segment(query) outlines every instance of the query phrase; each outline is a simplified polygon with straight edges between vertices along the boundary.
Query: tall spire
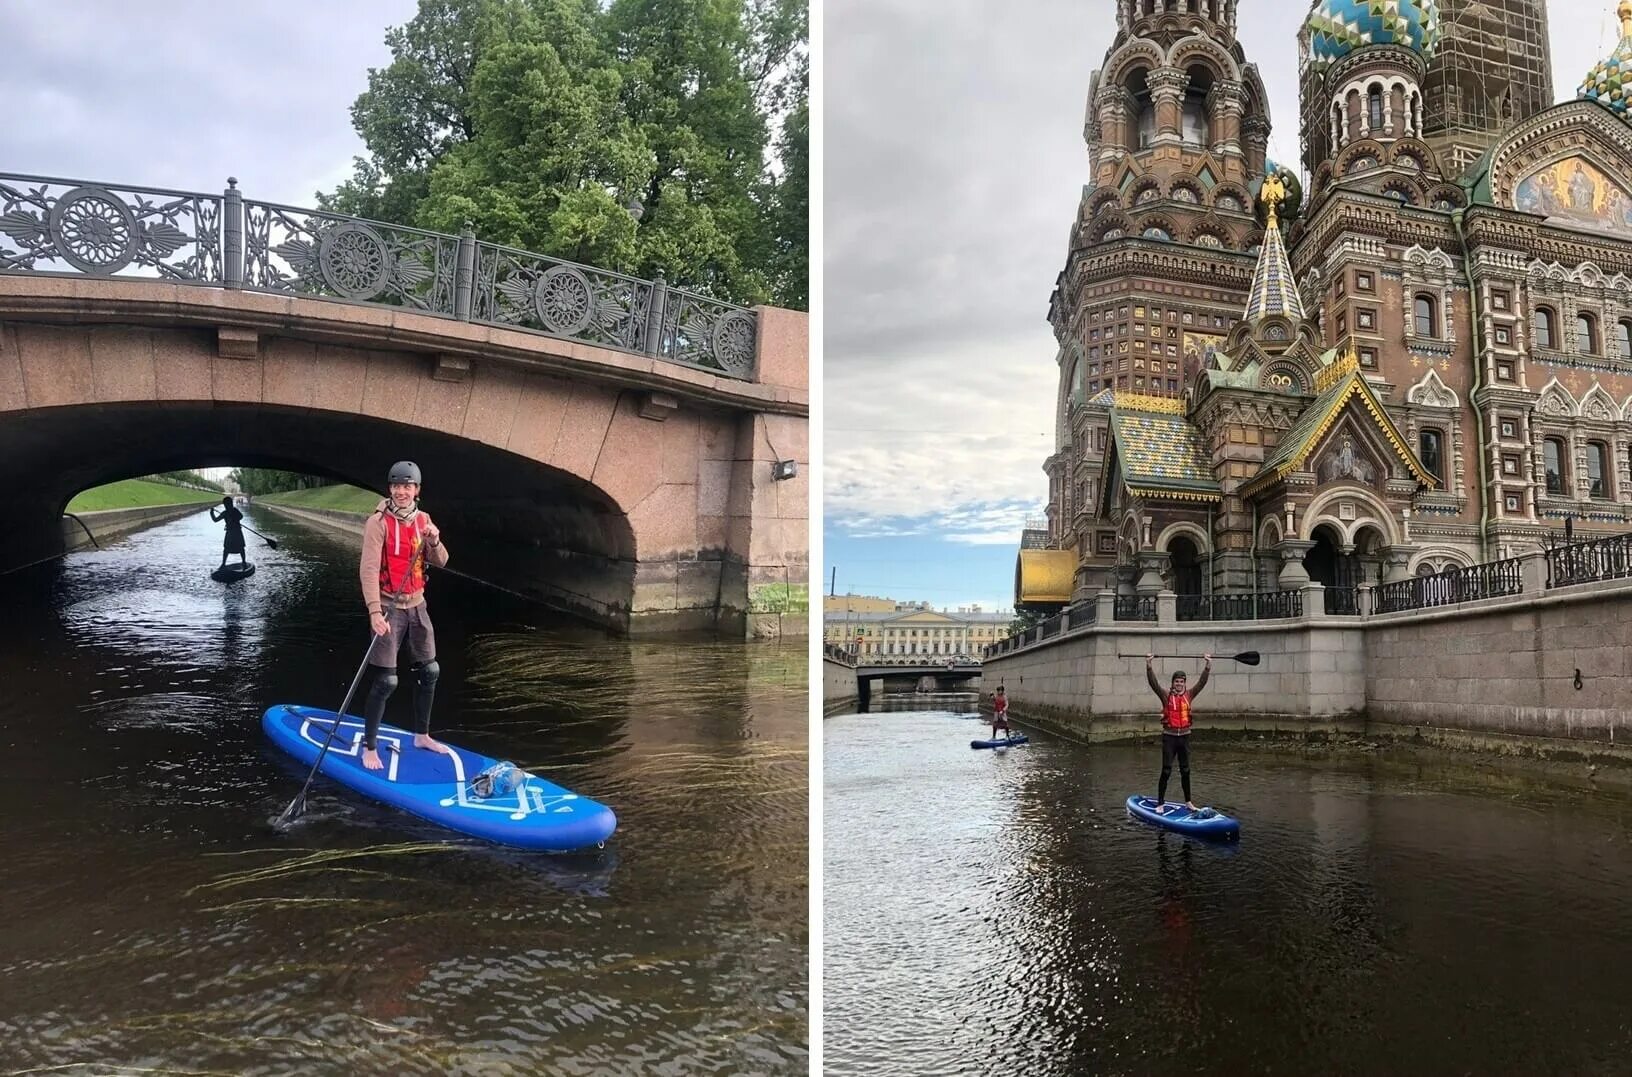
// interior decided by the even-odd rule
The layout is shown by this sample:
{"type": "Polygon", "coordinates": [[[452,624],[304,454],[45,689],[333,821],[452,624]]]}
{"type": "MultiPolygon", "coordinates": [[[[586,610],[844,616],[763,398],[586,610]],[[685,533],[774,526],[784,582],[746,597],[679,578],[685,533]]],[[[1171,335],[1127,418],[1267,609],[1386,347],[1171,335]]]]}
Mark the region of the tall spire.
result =
{"type": "Polygon", "coordinates": [[[1295,322],[1304,319],[1304,312],[1280,232],[1278,212],[1281,204],[1287,197],[1286,187],[1277,174],[1271,172],[1263,181],[1259,196],[1266,212],[1266,225],[1244,316],[1250,325],[1268,316],[1281,315],[1295,322]]]}

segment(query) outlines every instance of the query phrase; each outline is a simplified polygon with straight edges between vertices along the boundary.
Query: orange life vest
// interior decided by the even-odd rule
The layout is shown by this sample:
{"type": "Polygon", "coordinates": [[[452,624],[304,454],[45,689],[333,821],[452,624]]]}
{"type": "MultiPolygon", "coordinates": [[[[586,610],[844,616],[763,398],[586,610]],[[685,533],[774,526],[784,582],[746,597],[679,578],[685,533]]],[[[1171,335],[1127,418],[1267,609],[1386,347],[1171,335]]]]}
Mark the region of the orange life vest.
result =
{"type": "Polygon", "coordinates": [[[1188,733],[1191,724],[1189,696],[1187,692],[1170,693],[1163,705],[1162,722],[1164,730],[1176,733],[1188,733]]]}
{"type": "Polygon", "coordinates": [[[420,524],[423,514],[416,511],[412,525],[405,524],[388,510],[382,512],[384,535],[379,578],[382,595],[392,596],[416,594],[424,590],[424,571],[423,540],[420,530],[420,524]]]}

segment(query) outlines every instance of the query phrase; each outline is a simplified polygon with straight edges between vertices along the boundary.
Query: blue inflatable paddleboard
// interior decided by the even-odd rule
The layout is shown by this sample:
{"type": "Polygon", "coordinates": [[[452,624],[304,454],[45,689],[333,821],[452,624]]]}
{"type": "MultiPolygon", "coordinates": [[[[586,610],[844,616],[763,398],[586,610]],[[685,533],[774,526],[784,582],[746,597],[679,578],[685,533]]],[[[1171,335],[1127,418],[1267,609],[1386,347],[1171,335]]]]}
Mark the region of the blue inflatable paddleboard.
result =
{"type": "Polygon", "coordinates": [[[1003,738],[971,741],[971,748],[976,749],[1002,748],[1025,744],[1029,742],[1029,738],[1023,734],[1016,734],[1003,738]]]}
{"type": "MultiPolygon", "coordinates": [[[[562,853],[603,843],[617,827],[612,809],[531,774],[513,791],[486,799],[474,795],[469,781],[499,761],[449,744],[451,755],[413,747],[413,733],[381,723],[377,747],[385,768],[372,772],[361,764],[363,719],[346,714],[323,760],[320,772],[358,792],[451,829],[505,845],[562,853]]],[[[316,759],[338,716],[333,711],[281,703],[266,710],[262,727],[276,745],[309,767],[316,759]]]]}
{"type": "Polygon", "coordinates": [[[1155,798],[1136,794],[1129,797],[1126,803],[1129,813],[1142,820],[1179,832],[1217,838],[1235,838],[1239,836],[1239,824],[1237,820],[1221,813],[1210,807],[1204,807],[1192,812],[1183,803],[1165,802],[1162,811],[1157,812],[1155,798]]]}

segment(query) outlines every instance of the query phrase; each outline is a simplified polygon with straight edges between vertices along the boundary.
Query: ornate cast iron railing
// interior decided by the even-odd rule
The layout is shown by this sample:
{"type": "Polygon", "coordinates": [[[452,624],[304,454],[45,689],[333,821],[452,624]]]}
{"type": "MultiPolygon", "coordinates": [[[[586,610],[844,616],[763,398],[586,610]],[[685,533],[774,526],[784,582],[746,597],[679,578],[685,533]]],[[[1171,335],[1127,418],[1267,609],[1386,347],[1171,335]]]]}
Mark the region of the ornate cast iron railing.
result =
{"type": "Polygon", "coordinates": [[[1452,566],[1436,574],[1381,584],[1375,591],[1375,613],[1387,613],[1453,604],[1500,596],[1521,594],[1523,589],[1522,559],[1508,559],[1464,568],[1452,566]]]}
{"type": "Polygon", "coordinates": [[[1632,577],[1632,532],[1548,549],[1546,553],[1548,572],[1547,587],[1552,588],[1581,583],[1632,577]]]}
{"type": "Polygon", "coordinates": [[[1324,610],[1329,615],[1355,615],[1359,614],[1358,587],[1333,587],[1324,588],[1324,610]]]}
{"type": "Polygon", "coordinates": [[[1282,590],[1282,591],[1262,592],[1256,594],[1258,617],[1264,619],[1289,618],[1301,617],[1303,613],[1302,592],[1294,590],[1282,590]]]}
{"type": "Polygon", "coordinates": [[[243,198],[234,180],[218,195],[0,173],[0,272],[140,278],[292,294],[411,309],[423,313],[523,330],[633,352],[746,380],[754,377],[758,323],[753,311],[669,286],[661,277],[651,281],[477,240],[468,228],[458,236],[243,198]]]}
{"type": "Polygon", "coordinates": [[[1114,619],[1120,621],[1155,621],[1157,616],[1155,595],[1117,595],[1114,604],[1114,619]]]}
{"type": "Polygon", "coordinates": [[[1277,591],[1260,593],[1240,593],[1204,595],[1181,595],[1177,597],[1175,614],[1178,621],[1241,621],[1298,617],[1302,613],[1301,593],[1294,591],[1277,591]]]}
{"type": "Polygon", "coordinates": [[[223,197],[143,187],[81,184],[75,181],[0,174],[0,233],[16,247],[0,239],[0,272],[70,273],[106,276],[128,272],[170,280],[222,284],[223,197]]]}

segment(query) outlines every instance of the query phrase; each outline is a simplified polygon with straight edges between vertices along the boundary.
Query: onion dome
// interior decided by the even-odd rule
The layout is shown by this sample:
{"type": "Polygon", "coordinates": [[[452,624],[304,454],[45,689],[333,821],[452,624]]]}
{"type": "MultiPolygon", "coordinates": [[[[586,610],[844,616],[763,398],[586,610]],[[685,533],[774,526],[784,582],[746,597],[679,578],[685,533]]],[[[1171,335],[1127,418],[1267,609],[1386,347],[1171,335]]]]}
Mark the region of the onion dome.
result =
{"type": "Polygon", "coordinates": [[[1621,21],[1622,35],[1620,42],[1612,54],[1599,62],[1587,75],[1578,91],[1578,98],[1595,101],[1609,108],[1623,119],[1632,122],[1632,117],[1629,113],[1629,100],[1632,96],[1632,0],[1622,0],[1617,13],[1621,21]]]}
{"type": "Polygon", "coordinates": [[[1411,48],[1426,62],[1437,52],[1440,36],[1440,18],[1437,0],[1321,0],[1306,20],[1310,43],[1310,62],[1317,68],[1325,68],[1357,49],[1370,45],[1393,44],[1411,48]]]}

